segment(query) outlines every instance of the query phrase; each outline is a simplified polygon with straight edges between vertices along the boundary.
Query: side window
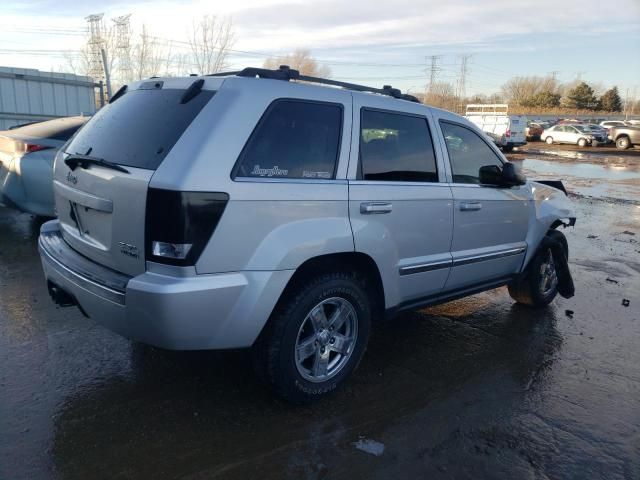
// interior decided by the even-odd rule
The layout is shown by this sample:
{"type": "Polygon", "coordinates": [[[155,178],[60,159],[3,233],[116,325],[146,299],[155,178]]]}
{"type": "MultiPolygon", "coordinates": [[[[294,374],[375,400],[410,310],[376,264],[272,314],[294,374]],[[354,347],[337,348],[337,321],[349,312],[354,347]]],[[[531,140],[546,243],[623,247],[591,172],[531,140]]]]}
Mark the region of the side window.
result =
{"type": "Polygon", "coordinates": [[[396,113],[362,109],[361,114],[360,139],[360,162],[361,178],[365,180],[395,181],[438,182],[435,154],[426,118],[396,113]]]}
{"type": "Polygon", "coordinates": [[[475,184],[479,183],[479,170],[481,166],[494,165],[502,167],[503,163],[496,153],[484,142],[478,134],[467,128],[459,125],[441,121],[440,123],[445,139],[451,165],[454,183],[470,183],[475,184]]]}
{"type": "Polygon", "coordinates": [[[242,151],[237,163],[233,177],[267,178],[326,179],[334,179],[338,159],[342,125],[343,110],[341,105],[288,99],[276,101],[268,108],[242,151]]]}

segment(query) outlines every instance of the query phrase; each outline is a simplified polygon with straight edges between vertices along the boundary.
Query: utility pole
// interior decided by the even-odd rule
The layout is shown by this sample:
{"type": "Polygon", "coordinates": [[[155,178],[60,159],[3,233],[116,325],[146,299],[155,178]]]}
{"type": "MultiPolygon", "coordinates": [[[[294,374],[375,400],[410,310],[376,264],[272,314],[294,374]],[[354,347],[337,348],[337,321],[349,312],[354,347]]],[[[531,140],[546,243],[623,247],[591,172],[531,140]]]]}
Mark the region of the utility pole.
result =
{"type": "Polygon", "coordinates": [[[106,52],[104,48],[101,48],[101,55],[104,71],[106,83],[107,93],[107,99],[111,99],[112,92],[111,83],[110,72],[108,67],[107,56],[106,52]]]}
{"type": "Polygon", "coordinates": [[[625,118],[625,122],[628,118],[628,114],[629,96],[629,88],[626,89],[624,108],[625,118]]]}

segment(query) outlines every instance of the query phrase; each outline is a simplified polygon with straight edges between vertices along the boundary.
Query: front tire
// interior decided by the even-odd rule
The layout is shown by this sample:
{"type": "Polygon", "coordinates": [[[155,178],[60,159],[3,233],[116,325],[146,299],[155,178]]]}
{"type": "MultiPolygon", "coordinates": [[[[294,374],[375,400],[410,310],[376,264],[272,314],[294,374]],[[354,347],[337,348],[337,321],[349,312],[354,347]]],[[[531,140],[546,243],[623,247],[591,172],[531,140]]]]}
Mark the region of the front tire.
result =
{"type": "MultiPolygon", "coordinates": [[[[536,254],[527,267],[522,277],[508,285],[508,290],[511,297],[517,302],[521,304],[536,308],[547,306],[554,300],[558,293],[558,279],[552,253],[550,248],[542,248],[536,254]]],[[[566,256],[568,259],[568,244],[565,236],[560,232],[556,230],[551,230],[546,234],[562,244],[566,256]]]]}
{"type": "Polygon", "coordinates": [[[582,138],[580,138],[577,143],[578,146],[582,148],[586,147],[588,143],[586,139],[582,138]]]}
{"type": "Polygon", "coordinates": [[[546,137],[545,142],[546,144],[551,145],[554,143],[553,138],[551,136],[547,136],[549,137],[546,137]]]}
{"type": "Polygon", "coordinates": [[[616,140],[616,147],[619,149],[624,150],[628,149],[631,145],[629,138],[625,136],[621,137],[616,140]]]}
{"type": "Polygon", "coordinates": [[[258,373],[274,390],[278,396],[292,403],[307,403],[325,396],[343,384],[359,363],[366,349],[371,325],[371,301],[362,281],[354,273],[336,272],[316,276],[287,291],[276,307],[267,325],[254,346],[254,364],[258,373]]]}

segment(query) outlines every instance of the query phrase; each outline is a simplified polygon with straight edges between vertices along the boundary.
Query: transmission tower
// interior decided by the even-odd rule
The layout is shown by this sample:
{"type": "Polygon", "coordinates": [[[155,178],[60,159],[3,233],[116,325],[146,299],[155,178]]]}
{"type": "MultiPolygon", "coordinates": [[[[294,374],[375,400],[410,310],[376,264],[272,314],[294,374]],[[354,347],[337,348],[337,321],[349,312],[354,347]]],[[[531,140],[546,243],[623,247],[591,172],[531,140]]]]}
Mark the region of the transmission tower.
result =
{"type": "Polygon", "coordinates": [[[433,55],[429,57],[426,57],[430,59],[429,80],[426,93],[428,94],[432,92],[437,79],[437,76],[440,71],[440,67],[438,67],[438,62],[442,57],[439,55],[433,55]]]}
{"type": "Polygon", "coordinates": [[[120,83],[124,84],[132,79],[131,50],[131,33],[130,20],[131,14],[127,14],[113,19],[116,27],[116,54],[119,62],[120,76],[120,83]]]}
{"type": "Polygon", "coordinates": [[[95,14],[85,17],[88,23],[88,27],[89,37],[88,42],[89,58],[88,73],[96,82],[105,80],[105,75],[102,57],[102,49],[104,45],[104,36],[103,13],[95,14]]]}
{"type": "Polygon", "coordinates": [[[465,54],[460,57],[461,60],[460,75],[458,83],[458,88],[457,97],[460,102],[465,98],[466,94],[466,81],[469,70],[467,65],[469,60],[471,59],[472,55],[465,54]]]}

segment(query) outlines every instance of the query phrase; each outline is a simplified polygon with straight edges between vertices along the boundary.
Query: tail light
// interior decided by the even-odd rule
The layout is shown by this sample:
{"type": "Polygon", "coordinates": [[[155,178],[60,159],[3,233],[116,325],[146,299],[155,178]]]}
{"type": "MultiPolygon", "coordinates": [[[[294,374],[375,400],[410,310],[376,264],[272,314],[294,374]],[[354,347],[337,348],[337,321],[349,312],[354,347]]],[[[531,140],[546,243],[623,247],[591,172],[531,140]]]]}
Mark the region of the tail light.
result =
{"type": "Polygon", "coordinates": [[[510,138],[511,134],[511,133],[510,129],[507,129],[505,133],[506,138],[510,138]]]}
{"type": "Polygon", "coordinates": [[[150,188],[147,195],[145,241],[146,259],[153,262],[182,266],[190,266],[195,264],[214,231],[222,215],[230,196],[225,193],[193,192],[184,192],[150,188]]]}
{"type": "Polygon", "coordinates": [[[0,140],[0,150],[18,154],[21,153],[30,153],[48,149],[55,148],[54,147],[32,143],[24,142],[19,140],[15,140],[10,138],[4,138],[0,140]]]}
{"type": "Polygon", "coordinates": [[[34,152],[49,149],[54,147],[35,144],[26,143],[25,146],[25,151],[26,153],[30,153],[34,152]]]}

